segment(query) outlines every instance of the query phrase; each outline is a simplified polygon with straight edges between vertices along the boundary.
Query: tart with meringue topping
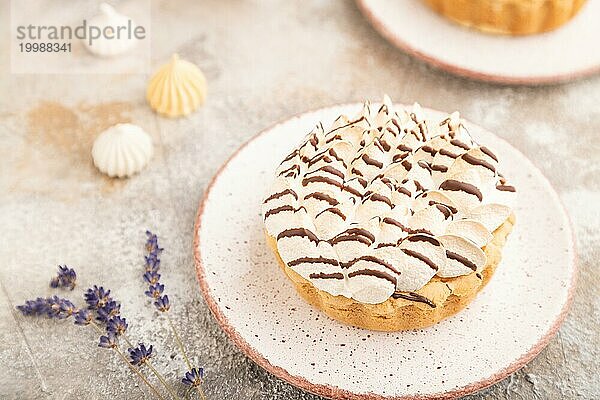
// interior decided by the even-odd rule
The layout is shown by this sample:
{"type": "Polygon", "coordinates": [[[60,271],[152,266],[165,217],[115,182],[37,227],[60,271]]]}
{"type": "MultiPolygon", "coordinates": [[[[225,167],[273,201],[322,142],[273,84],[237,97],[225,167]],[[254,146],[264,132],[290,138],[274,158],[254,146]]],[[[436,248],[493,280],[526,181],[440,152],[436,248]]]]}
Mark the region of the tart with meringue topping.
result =
{"type": "Polygon", "coordinates": [[[333,318],[348,324],[369,329],[387,331],[415,329],[431,325],[457,312],[468,304],[490,279],[501,258],[501,250],[515,221],[512,207],[516,190],[498,170],[498,159],[494,152],[471,138],[456,112],[441,120],[428,120],[417,103],[411,109],[395,108],[387,96],[379,108],[366,103],[357,117],[341,116],[326,130],[321,123],[279,165],[272,188],[262,204],[266,234],[283,270],[303,298],[333,318]]]}

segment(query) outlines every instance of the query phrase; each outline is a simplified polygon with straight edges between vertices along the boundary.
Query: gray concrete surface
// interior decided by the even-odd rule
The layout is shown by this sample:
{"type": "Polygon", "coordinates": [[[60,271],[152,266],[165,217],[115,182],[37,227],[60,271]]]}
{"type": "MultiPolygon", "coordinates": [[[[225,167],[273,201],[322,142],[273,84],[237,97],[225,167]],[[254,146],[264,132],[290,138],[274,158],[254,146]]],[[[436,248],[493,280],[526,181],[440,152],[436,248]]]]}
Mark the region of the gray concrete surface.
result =
{"type": "MultiPolygon", "coordinates": [[[[167,323],[146,306],[140,277],[142,234],[147,227],[159,233],[164,246],[163,277],[173,304],[173,316],[195,361],[207,368],[206,389],[209,399],[318,399],[268,374],[243,355],[223,333],[204,304],[195,281],[192,248],[194,214],[206,184],[222,162],[246,139],[277,121],[304,110],[389,94],[396,102],[419,102],[426,106],[445,111],[460,110],[465,117],[497,133],[530,157],[556,187],[572,218],[578,246],[580,277],[573,307],[558,335],[537,358],[516,374],[469,399],[599,399],[600,311],[598,260],[600,256],[600,76],[567,84],[532,88],[499,86],[461,79],[426,66],[395,49],[375,33],[351,1],[161,0],[153,1],[152,65],[160,65],[175,51],[201,66],[208,78],[209,94],[207,105],[188,119],[168,120],[155,116],[144,102],[146,75],[9,75],[8,70],[8,2],[0,4],[1,79],[0,90],[0,399],[142,399],[146,396],[124,366],[108,352],[96,347],[96,334],[68,323],[27,319],[15,314],[13,306],[33,296],[51,294],[47,284],[57,265],[65,263],[78,268],[80,288],[97,282],[113,290],[131,324],[131,336],[154,344],[159,351],[155,363],[174,381],[184,368],[175,351],[167,323]],[[92,138],[108,125],[129,120],[144,127],[154,138],[157,154],[146,170],[130,180],[111,180],[96,172],[90,160],[92,138]]],[[[69,3],[69,12],[77,12],[77,4],[69,3]]]]}

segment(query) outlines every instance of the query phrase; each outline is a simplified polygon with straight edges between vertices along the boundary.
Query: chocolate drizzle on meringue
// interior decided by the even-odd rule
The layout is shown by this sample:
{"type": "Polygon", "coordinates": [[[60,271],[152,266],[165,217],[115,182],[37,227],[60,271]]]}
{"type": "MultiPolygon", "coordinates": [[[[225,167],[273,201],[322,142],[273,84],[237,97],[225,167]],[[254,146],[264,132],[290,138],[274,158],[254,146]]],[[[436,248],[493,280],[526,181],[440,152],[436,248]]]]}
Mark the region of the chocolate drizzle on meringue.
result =
{"type": "Polygon", "coordinates": [[[377,167],[379,169],[383,167],[383,163],[375,159],[370,157],[366,154],[362,154],[361,158],[365,163],[365,164],[377,167]]]}
{"type": "Polygon", "coordinates": [[[312,264],[316,263],[321,264],[338,265],[338,261],[334,259],[330,259],[322,257],[303,257],[287,262],[288,266],[291,267],[301,264],[312,264]]]}
{"type": "Polygon", "coordinates": [[[445,181],[440,185],[440,189],[452,191],[461,191],[475,196],[481,201],[483,200],[483,196],[480,190],[475,186],[471,184],[451,179],[445,181]]]}
{"type": "Polygon", "coordinates": [[[381,266],[386,268],[397,274],[398,274],[398,271],[390,264],[379,258],[372,256],[362,256],[360,257],[355,259],[347,263],[341,263],[342,268],[349,268],[355,264],[360,261],[365,261],[380,265],[381,266]]]}
{"type": "Polygon", "coordinates": [[[430,235],[416,234],[409,236],[404,240],[406,240],[410,242],[427,242],[433,245],[434,246],[441,246],[441,243],[434,237],[430,235]]]}
{"type": "Polygon", "coordinates": [[[502,191],[512,192],[516,192],[516,190],[514,186],[508,185],[497,185],[496,188],[497,190],[502,191]]]}
{"type": "Polygon", "coordinates": [[[468,154],[465,154],[461,156],[463,160],[467,162],[472,165],[481,166],[482,166],[488,169],[493,172],[497,172],[496,171],[495,167],[491,164],[484,160],[479,159],[473,156],[468,154]]]}
{"type": "Polygon", "coordinates": [[[314,243],[318,244],[319,240],[315,234],[309,230],[304,228],[296,228],[292,229],[288,229],[278,234],[277,241],[283,238],[300,237],[305,237],[314,243]]]}
{"type": "Polygon", "coordinates": [[[267,203],[271,200],[278,199],[284,196],[289,194],[293,196],[297,201],[298,197],[298,196],[296,192],[289,188],[274,194],[266,198],[263,203],[267,203]]]}
{"type": "Polygon", "coordinates": [[[336,279],[343,280],[345,276],[341,273],[326,273],[321,272],[317,273],[312,273],[308,276],[312,279],[336,279]]]}
{"type": "Polygon", "coordinates": [[[362,269],[362,270],[353,271],[348,274],[348,278],[350,278],[363,275],[364,276],[371,276],[386,280],[393,284],[395,287],[396,283],[396,278],[388,273],[377,270],[366,269],[362,269]]]}
{"type": "Polygon", "coordinates": [[[487,155],[495,161],[498,162],[498,159],[496,155],[490,150],[486,147],[484,146],[480,146],[480,148],[483,153],[487,155]]]}
{"type": "Polygon", "coordinates": [[[278,169],[273,189],[263,202],[263,214],[268,235],[276,238],[279,254],[284,262],[303,277],[333,295],[342,295],[367,303],[378,304],[390,297],[424,303],[435,308],[433,301],[415,293],[434,277],[449,278],[481,271],[485,267],[486,259],[481,247],[468,239],[487,230],[486,238],[502,222],[496,214],[505,213],[514,189],[498,172],[497,157],[493,152],[473,141],[455,113],[439,123],[424,118],[421,108],[416,105],[411,111],[395,110],[390,102],[374,108],[366,103],[360,115],[354,118],[340,116],[328,131],[319,123],[300,145],[283,160],[278,169]]]}
{"type": "MultiPolygon", "coordinates": [[[[325,201],[330,204],[330,205],[335,206],[339,204],[339,201],[332,197],[324,193],[318,192],[314,192],[304,196],[304,200],[307,200],[311,198],[314,198],[321,201],[325,201]]],[[[296,194],[296,198],[297,200],[297,196],[296,194]]]]}
{"type": "Polygon", "coordinates": [[[446,256],[450,259],[455,260],[466,266],[468,268],[474,271],[478,270],[477,269],[477,266],[468,259],[465,257],[461,255],[448,250],[446,250],[446,256]]]}
{"type": "Polygon", "coordinates": [[[320,176],[310,176],[312,177],[307,177],[302,180],[302,186],[306,186],[311,183],[316,182],[325,183],[341,188],[343,187],[343,184],[331,178],[320,176]]]}
{"type": "Polygon", "coordinates": [[[329,207],[331,208],[327,208],[317,214],[316,214],[315,218],[316,218],[325,213],[328,212],[338,216],[344,220],[345,222],[346,218],[346,217],[343,212],[339,209],[334,207],[329,207]]]}
{"type": "Polygon", "coordinates": [[[319,168],[319,169],[309,172],[306,173],[305,176],[321,172],[321,171],[329,173],[338,177],[344,179],[344,173],[333,167],[328,165],[324,166],[319,168]]]}
{"type": "Polygon", "coordinates": [[[264,218],[268,218],[269,216],[277,214],[281,212],[290,211],[294,212],[298,211],[302,209],[306,210],[303,206],[298,208],[297,209],[292,206],[288,205],[283,205],[285,206],[278,207],[270,210],[266,212],[264,218]]]}
{"type": "Polygon", "coordinates": [[[403,252],[408,255],[417,259],[418,259],[426,264],[431,268],[436,271],[440,268],[435,264],[435,263],[425,256],[424,255],[412,250],[408,249],[402,249],[403,252]]]}
{"type": "Polygon", "coordinates": [[[449,142],[453,145],[459,147],[465,150],[469,150],[470,148],[470,146],[456,139],[453,139],[449,142]]]}
{"type": "Polygon", "coordinates": [[[413,292],[405,293],[396,291],[392,294],[391,298],[397,299],[401,298],[407,300],[415,302],[420,302],[428,305],[433,308],[436,308],[436,305],[432,301],[427,298],[423,296],[413,292]]]}

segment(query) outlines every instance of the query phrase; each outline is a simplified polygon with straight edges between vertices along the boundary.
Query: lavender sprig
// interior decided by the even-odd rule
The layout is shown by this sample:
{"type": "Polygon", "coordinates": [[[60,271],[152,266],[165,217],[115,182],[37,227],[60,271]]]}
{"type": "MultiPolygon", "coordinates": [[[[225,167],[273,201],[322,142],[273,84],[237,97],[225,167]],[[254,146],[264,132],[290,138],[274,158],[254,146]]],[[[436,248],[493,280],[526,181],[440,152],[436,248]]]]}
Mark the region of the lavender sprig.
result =
{"type": "MultiPolygon", "coordinates": [[[[165,399],[146,378],[137,367],[129,363],[118,347],[118,336],[122,335],[127,328],[126,320],[118,315],[121,306],[109,297],[110,291],[105,291],[102,287],[94,286],[84,294],[88,309],[79,309],[70,300],[54,296],[45,298],[39,297],[34,300],[28,300],[22,305],[16,307],[24,316],[32,316],[45,317],[51,319],[66,319],[72,316],[75,324],[81,326],[93,326],[99,333],[103,330],[94,322],[93,309],[98,314],[102,313],[106,316],[113,314],[106,322],[106,334],[100,336],[98,346],[103,348],[112,349],[126,362],[128,366],[152,391],[160,400],[165,399]]],[[[104,319],[105,317],[99,318],[97,315],[97,319],[104,319]]]]}
{"type": "Polygon", "coordinates": [[[156,284],[150,285],[148,290],[146,291],[145,292],[146,296],[151,297],[149,298],[157,299],[162,296],[162,294],[164,290],[164,285],[161,284],[157,282],[156,284]]]}
{"type": "Polygon", "coordinates": [[[146,347],[144,343],[139,343],[137,347],[127,349],[130,356],[130,363],[135,366],[147,365],[148,367],[167,390],[174,399],[178,399],[178,397],[167,383],[162,376],[153,366],[149,361],[153,354],[153,346],[146,347]]]}
{"type": "Polygon", "coordinates": [[[104,335],[100,336],[98,346],[104,348],[116,348],[118,344],[116,335],[112,333],[107,333],[107,335],[104,335]]]}
{"type": "Polygon", "coordinates": [[[182,379],[182,383],[189,386],[193,387],[200,386],[203,382],[204,373],[204,369],[200,367],[201,368],[194,368],[193,367],[191,371],[186,372],[184,378],[182,379]]]}
{"type": "Polygon", "coordinates": [[[53,296],[51,297],[43,298],[39,297],[34,300],[28,300],[22,305],[16,307],[23,315],[30,316],[44,316],[53,319],[64,319],[69,317],[76,313],[77,309],[71,301],[57,296],[53,296]]]}
{"type": "Polygon", "coordinates": [[[55,288],[67,288],[71,290],[75,289],[76,283],[76,273],[73,269],[66,266],[60,266],[59,264],[57,276],[53,277],[50,282],[50,287],[55,288]]]}
{"type": "Polygon", "coordinates": [[[107,332],[115,335],[116,336],[120,336],[124,335],[128,327],[126,319],[119,316],[113,316],[108,320],[106,328],[107,332]]]}
{"type": "Polygon", "coordinates": [[[170,307],[170,304],[169,299],[167,295],[166,295],[159,297],[154,303],[155,307],[161,312],[165,312],[169,311],[170,307]]]}
{"type": "Polygon", "coordinates": [[[74,322],[76,325],[85,326],[89,325],[92,321],[93,320],[93,316],[91,312],[90,311],[85,309],[81,309],[75,314],[74,318],[74,322]]]}
{"type": "Polygon", "coordinates": [[[106,324],[111,318],[120,314],[120,303],[117,302],[111,299],[105,305],[101,307],[96,310],[96,319],[100,322],[106,324]]]}
{"type": "MultiPolygon", "coordinates": [[[[172,397],[178,399],[170,385],[166,382],[164,378],[152,365],[149,360],[152,354],[152,345],[148,349],[142,344],[135,348],[125,334],[128,327],[126,319],[120,316],[120,303],[110,296],[110,290],[106,290],[102,287],[95,286],[88,289],[85,296],[88,307],[95,310],[96,320],[105,327],[106,334],[101,336],[99,342],[99,346],[116,350],[122,358],[127,361],[127,359],[120,351],[118,345],[118,340],[121,336],[130,347],[128,350],[132,358],[128,363],[137,370],[139,376],[143,376],[137,367],[146,364],[172,397]],[[140,358],[134,362],[133,354],[137,354],[140,358]]],[[[101,330],[95,323],[96,329],[101,330]]]]}
{"type": "MultiPolygon", "coordinates": [[[[113,350],[128,366],[152,391],[160,400],[165,399],[147,379],[141,371],[142,366],[149,368],[174,400],[180,399],[176,393],[149,361],[154,356],[154,348],[141,343],[134,347],[126,335],[128,324],[126,319],[120,315],[122,305],[111,297],[111,291],[95,285],[84,292],[85,308],[78,308],[70,300],[56,296],[29,300],[16,308],[24,315],[45,317],[51,319],[66,319],[72,317],[75,325],[93,327],[99,334],[98,347],[113,350]],[[129,359],[121,350],[119,344],[121,338],[128,344],[129,359]]],[[[186,398],[190,390],[195,389],[202,400],[206,399],[202,386],[204,378],[204,369],[192,367],[184,348],[183,343],[168,313],[171,306],[169,298],[165,291],[165,287],[160,281],[161,254],[163,250],[159,245],[157,235],[147,231],[146,252],[143,279],[148,286],[145,295],[149,297],[157,310],[166,317],[186,364],[189,369],[180,382],[189,387],[186,398]]],[[[58,274],[50,282],[50,287],[74,289],[77,275],[74,270],[66,266],[59,266],[58,274]]]]}
{"type": "Polygon", "coordinates": [[[39,297],[34,300],[28,300],[22,305],[18,305],[16,308],[24,315],[28,316],[32,316],[47,315],[48,311],[49,298],[43,298],[39,297]]]}
{"type": "Polygon", "coordinates": [[[59,302],[58,307],[59,309],[55,311],[55,314],[56,318],[60,319],[64,319],[70,317],[78,312],[78,310],[74,304],[70,301],[66,299],[61,299],[63,300],[59,302]]]}
{"type": "Polygon", "coordinates": [[[153,303],[157,310],[161,312],[167,312],[170,308],[169,300],[167,295],[162,295],[164,290],[164,285],[160,284],[160,276],[159,271],[161,261],[159,257],[164,249],[158,246],[158,236],[149,231],[146,231],[147,240],[144,246],[148,254],[144,256],[145,262],[145,267],[143,277],[144,281],[148,283],[149,287],[145,294],[150,297],[156,299],[153,303]]]}
{"type": "MultiPolygon", "coordinates": [[[[178,399],[170,385],[165,380],[161,374],[153,367],[149,360],[152,355],[152,346],[146,347],[142,343],[135,349],[125,334],[128,327],[126,319],[120,316],[120,303],[113,299],[110,295],[110,290],[106,291],[101,287],[94,286],[86,292],[86,300],[88,303],[88,308],[94,308],[96,313],[96,320],[105,326],[106,333],[100,337],[99,346],[116,350],[120,356],[140,377],[146,379],[138,368],[143,364],[147,365],[165,388],[171,397],[178,399]],[[118,348],[118,338],[121,336],[130,347],[128,350],[131,358],[129,361],[118,348]]],[[[149,382],[145,381],[155,393],[159,393],[149,382]]],[[[98,330],[101,328],[95,325],[98,330]]]]}
{"type": "Polygon", "coordinates": [[[152,356],[153,350],[153,346],[151,345],[147,348],[143,343],[139,343],[137,347],[133,348],[129,348],[128,351],[130,355],[131,360],[131,364],[136,365],[141,365],[147,362],[152,356]]]}
{"type": "Polygon", "coordinates": [[[154,271],[150,272],[145,272],[143,276],[144,281],[152,286],[153,285],[158,284],[160,279],[161,275],[154,271]]]}
{"type": "Polygon", "coordinates": [[[111,300],[110,295],[110,290],[106,291],[102,286],[98,287],[97,285],[94,285],[93,288],[89,288],[84,295],[84,298],[88,306],[88,309],[93,310],[104,307],[105,304],[111,300]]]}
{"type": "Polygon", "coordinates": [[[187,355],[182,341],[172,321],[168,312],[171,306],[168,295],[164,293],[165,286],[159,282],[161,276],[159,273],[161,263],[160,256],[164,249],[159,246],[157,235],[148,230],[146,232],[147,239],[145,245],[147,253],[144,257],[145,263],[144,267],[143,280],[149,285],[144,294],[154,300],[153,304],[158,311],[165,315],[186,364],[189,369],[182,381],[185,385],[190,382],[194,382],[188,386],[195,388],[201,399],[207,399],[201,386],[203,379],[204,372],[203,368],[197,368],[193,367],[187,355]]]}

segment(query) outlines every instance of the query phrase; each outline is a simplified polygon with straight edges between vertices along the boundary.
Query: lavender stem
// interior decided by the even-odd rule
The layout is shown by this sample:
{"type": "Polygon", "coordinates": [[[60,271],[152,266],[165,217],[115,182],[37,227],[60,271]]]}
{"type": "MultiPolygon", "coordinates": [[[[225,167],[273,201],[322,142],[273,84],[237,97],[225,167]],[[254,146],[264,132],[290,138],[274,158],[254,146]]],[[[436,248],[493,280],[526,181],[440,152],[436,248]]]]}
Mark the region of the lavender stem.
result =
{"type": "MultiPolygon", "coordinates": [[[[193,368],[189,359],[185,351],[183,343],[174,325],[170,316],[167,311],[165,314],[175,338],[182,355],[190,371],[193,368]]],[[[202,400],[206,400],[206,397],[201,387],[196,385],[196,390],[198,394],[202,400]]]]}
{"type": "MultiPolygon", "coordinates": [[[[172,396],[173,391],[172,389],[166,382],[162,376],[151,364],[149,360],[148,359],[145,363],[149,366],[152,371],[169,392],[172,396]]],[[[122,336],[125,341],[130,348],[134,348],[135,347],[127,336],[127,335],[123,334],[122,336]]],[[[176,399],[179,397],[173,397],[176,399]]]]}
{"type": "Polygon", "coordinates": [[[146,363],[150,369],[163,385],[167,390],[173,399],[178,400],[179,400],[179,398],[173,391],[167,383],[159,372],[154,368],[150,362],[146,361],[146,363]]]}
{"type": "Polygon", "coordinates": [[[173,323],[168,313],[165,313],[169,324],[172,331],[174,335],[179,348],[187,366],[191,371],[192,367],[191,363],[188,358],[184,348],[183,344],[173,323]]]}
{"type": "Polygon", "coordinates": [[[165,400],[163,396],[158,392],[156,388],[152,385],[150,383],[144,376],[138,368],[133,366],[127,359],[121,351],[116,347],[114,349],[115,351],[129,367],[139,378],[143,380],[143,381],[154,393],[160,400],[165,400]]]}
{"type": "MultiPolygon", "coordinates": [[[[128,366],[154,393],[159,399],[164,400],[164,398],[157,390],[147,379],[141,372],[140,370],[132,365],[131,364],[120,350],[115,346],[114,350],[123,360],[128,366]]],[[[105,332],[94,322],[90,320],[90,325],[94,327],[98,333],[102,334],[105,332]]]]}

